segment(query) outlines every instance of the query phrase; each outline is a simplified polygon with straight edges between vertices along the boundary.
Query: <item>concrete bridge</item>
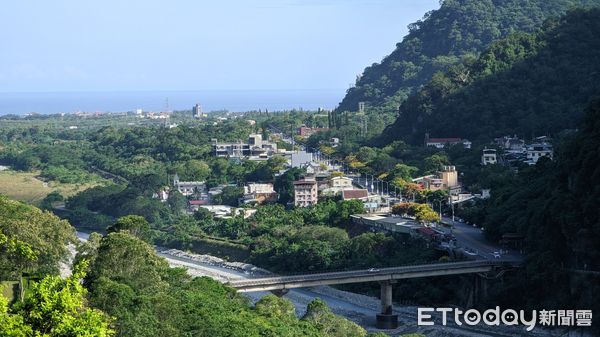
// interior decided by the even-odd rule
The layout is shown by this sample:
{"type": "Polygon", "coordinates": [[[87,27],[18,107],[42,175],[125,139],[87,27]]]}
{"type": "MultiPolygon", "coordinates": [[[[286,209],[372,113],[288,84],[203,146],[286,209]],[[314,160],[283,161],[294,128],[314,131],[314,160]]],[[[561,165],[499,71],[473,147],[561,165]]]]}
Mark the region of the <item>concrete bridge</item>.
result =
{"type": "Polygon", "coordinates": [[[297,288],[341,284],[372,282],[381,282],[381,313],[377,315],[377,328],[392,329],[397,327],[398,317],[392,313],[392,284],[402,279],[467,274],[489,275],[489,277],[496,277],[508,269],[519,266],[519,261],[495,259],[497,260],[483,260],[416,265],[375,269],[356,270],[350,271],[317,273],[300,275],[269,277],[229,281],[228,285],[242,292],[265,291],[271,291],[275,293],[284,294],[290,289],[297,288]]]}

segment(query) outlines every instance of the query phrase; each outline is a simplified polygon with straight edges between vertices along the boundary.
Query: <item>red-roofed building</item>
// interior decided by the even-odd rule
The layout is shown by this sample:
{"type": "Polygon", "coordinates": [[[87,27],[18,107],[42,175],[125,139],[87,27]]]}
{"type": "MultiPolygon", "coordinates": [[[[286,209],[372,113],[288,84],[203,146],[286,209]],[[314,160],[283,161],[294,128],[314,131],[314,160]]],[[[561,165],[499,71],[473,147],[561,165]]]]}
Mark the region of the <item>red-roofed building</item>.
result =
{"type": "Polygon", "coordinates": [[[342,196],[343,200],[353,200],[355,199],[365,201],[368,197],[368,191],[365,189],[350,189],[348,190],[343,190],[342,192],[342,196]]]}
{"type": "Polygon", "coordinates": [[[208,200],[204,199],[206,200],[188,200],[188,209],[192,211],[197,211],[201,205],[202,206],[203,206],[208,204],[208,200]]]}
{"type": "Polygon", "coordinates": [[[428,132],[425,135],[425,146],[427,147],[432,146],[441,149],[447,147],[445,146],[450,146],[454,145],[461,144],[467,149],[471,148],[472,143],[470,141],[456,137],[440,138],[430,138],[428,132]]]}
{"type": "Polygon", "coordinates": [[[302,126],[297,129],[298,136],[305,137],[305,138],[309,137],[315,133],[322,131],[326,131],[329,129],[327,128],[313,128],[305,126],[302,126]]]}

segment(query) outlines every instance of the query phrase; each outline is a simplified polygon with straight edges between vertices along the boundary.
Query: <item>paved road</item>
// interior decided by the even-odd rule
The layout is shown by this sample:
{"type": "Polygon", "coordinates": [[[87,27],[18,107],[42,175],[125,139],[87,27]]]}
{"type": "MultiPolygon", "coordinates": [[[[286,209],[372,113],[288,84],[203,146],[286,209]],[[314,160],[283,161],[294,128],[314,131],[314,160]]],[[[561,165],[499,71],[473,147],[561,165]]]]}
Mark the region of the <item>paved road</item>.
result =
{"type": "MultiPolygon", "coordinates": [[[[495,259],[495,252],[507,251],[501,245],[491,242],[486,239],[483,231],[478,227],[455,221],[448,217],[443,217],[443,222],[454,225],[451,232],[457,240],[456,244],[461,247],[468,248],[472,251],[476,252],[478,258],[491,259],[495,259]]],[[[505,253],[502,253],[501,258],[505,259],[522,260],[523,258],[522,254],[515,250],[509,250],[505,253]]]]}

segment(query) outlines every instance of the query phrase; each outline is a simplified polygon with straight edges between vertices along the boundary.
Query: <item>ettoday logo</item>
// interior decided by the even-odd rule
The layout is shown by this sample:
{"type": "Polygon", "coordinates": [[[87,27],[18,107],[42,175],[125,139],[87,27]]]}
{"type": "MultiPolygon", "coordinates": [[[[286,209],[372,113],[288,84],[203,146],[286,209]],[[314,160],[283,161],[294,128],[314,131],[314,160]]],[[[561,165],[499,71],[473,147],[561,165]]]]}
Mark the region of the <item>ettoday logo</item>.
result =
{"type": "Polygon", "coordinates": [[[501,310],[499,306],[482,312],[475,309],[470,309],[465,311],[455,308],[418,308],[417,324],[421,326],[430,326],[436,324],[434,313],[441,313],[441,325],[446,326],[450,317],[451,317],[456,325],[461,326],[464,324],[473,326],[482,323],[489,326],[495,326],[504,325],[508,326],[525,325],[527,331],[531,331],[539,324],[545,326],[591,326],[592,318],[592,310],[539,310],[541,311],[533,310],[529,315],[523,310],[518,310],[511,309],[501,310]]]}

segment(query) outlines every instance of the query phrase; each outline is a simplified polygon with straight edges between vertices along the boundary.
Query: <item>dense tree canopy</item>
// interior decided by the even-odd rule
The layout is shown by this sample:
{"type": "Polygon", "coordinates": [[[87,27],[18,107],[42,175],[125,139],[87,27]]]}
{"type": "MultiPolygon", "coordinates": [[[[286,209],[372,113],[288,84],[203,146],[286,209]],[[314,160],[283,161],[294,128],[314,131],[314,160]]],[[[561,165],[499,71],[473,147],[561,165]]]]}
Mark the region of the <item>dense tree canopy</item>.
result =
{"type": "Polygon", "coordinates": [[[517,33],[495,43],[478,58],[469,60],[462,64],[450,67],[448,71],[436,73],[424,87],[402,104],[400,114],[395,123],[387,128],[381,137],[381,142],[386,143],[400,138],[415,144],[422,144],[426,132],[435,137],[460,137],[475,140],[489,141],[494,137],[517,134],[523,139],[543,135],[554,135],[567,128],[575,128],[583,118],[582,111],[589,98],[600,89],[600,82],[596,78],[600,71],[600,38],[595,32],[600,31],[600,10],[594,9],[588,11],[578,10],[570,12],[561,19],[548,21],[542,31],[535,34],[517,33]]]}
{"type": "Polygon", "coordinates": [[[12,200],[0,195],[0,280],[15,279],[24,272],[33,273],[40,273],[57,272],[61,261],[65,261],[68,255],[67,244],[75,241],[74,229],[67,222],[46,211],[42,211],[34,207],[12,200]]]}
{"type": "Polygon", "coordinates": [[[212,336],[332,336],[327,329],[336,330],[331,326],[343,326],[348,327],[344,336],[366,336],[365,330],[331,313],[317,324],[311,320],[300,320],[295,316],[293,305],[286,300],[270,295],[258,301],[254,307],[250,306],[247,299],[237,294],[234,289],[228,288],[209,278],[190,278],[183,269],[172,269],[167,267],[166,261],[155,254],[151,246],[125,232],[110,234],[102,238],[96,252],[97,257],[90,266],[90,271],[85,284],[90,290],[90,303],[105,311],[116,319],[117,336],[212,336]]]}
{"type": "MultiPolygon", "coordinates": [[[[492,197],[484,209],[483,217],[487,235],[494,240],[499,240],[503,234],[519,234],[523,236],[527,255],[525,266],[522,274],[510,283],[513,287],[507,290],[521,295],[530,307],[551,306],[587,308],[598,310],[598,278],[587,270],[600,270],[600,252],[597,244],[600,240],[600,216],[597,203],[600,198],[600,99],[596,98],[588,108],[581,131],[564,141],[554,162],[543,160],[534,167],[521,173],[509,183],[492,191],[492,197]],[[545,283],[544,287],[535,286],[541,282],[545,283]]],[[[500,292],[499,297],[505,296],[500,292]]]]}
{"type": "Polygon", "coordinates": [[[367,102],[367,106],[375,107],[394,113],[402,102],[420,86],[428,82],[437,71],[443,71],[482,51],[493,42],[515,32],[534,32],[547,18],[560,16],[573,6],[594,6],[600,3],[594,0],[556,0],[552,1],[538,0],[505,0],[501,1],[487,0],[448,0],[441,2],[441,8],[427,13],[421,20],[409,25],[409,34],[397,45],[395,50],[380,62],[366,68],[361,76],[357,79],[356,86],[348,90],[337,111],[357,111],[359,101],[367,102]]]}
{"type": "Polygon", "coordinates": [[[0,335],[7,337],[28,337],[32,336],[49,337],[109,337],[114,335],[114,330],[110,328],[110,320],[104,313],[86,306],[85,296],[87,291],[79,282],[85,275],[83,271],[88,263],[84,261],[77,267],[72,276],[65,279],[55,276],[47,276],[38,282],[34,283],[28,291],[24,301],[19,303],[13,308],[9,308],[5,298],[0,295],[0,335]]]}

